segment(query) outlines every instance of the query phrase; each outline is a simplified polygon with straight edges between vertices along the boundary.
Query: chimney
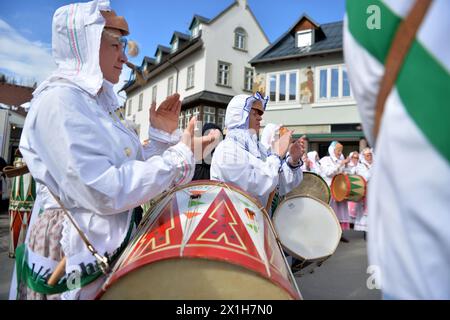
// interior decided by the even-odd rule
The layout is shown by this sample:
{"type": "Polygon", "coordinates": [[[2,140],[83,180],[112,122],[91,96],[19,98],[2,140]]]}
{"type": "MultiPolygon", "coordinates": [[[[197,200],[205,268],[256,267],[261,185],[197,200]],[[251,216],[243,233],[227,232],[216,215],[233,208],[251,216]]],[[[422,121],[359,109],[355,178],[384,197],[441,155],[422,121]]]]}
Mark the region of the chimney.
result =
{"type": "Polygon", "coordinates": [[[247,0],[237,0],[238,3],[240,8],[245,9],[247,5],[247,0]]]}

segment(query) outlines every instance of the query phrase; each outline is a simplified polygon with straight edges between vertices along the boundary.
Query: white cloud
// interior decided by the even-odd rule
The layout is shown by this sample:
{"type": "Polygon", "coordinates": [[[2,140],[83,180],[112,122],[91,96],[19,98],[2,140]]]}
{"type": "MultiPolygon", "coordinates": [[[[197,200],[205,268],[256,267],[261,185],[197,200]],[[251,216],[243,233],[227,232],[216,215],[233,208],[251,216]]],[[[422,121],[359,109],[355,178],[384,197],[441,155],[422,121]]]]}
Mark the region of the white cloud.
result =
{"type": "Polygon", "coordinates": [[[52,71],[57,69],[51,54],[51,46],[40,42],[34,42],[29,40],[24,37],[7,23],[0,18],[0,54],[1,68],[10,74],[27,81],[31,83],[35,81],[39,83],[49,76],[52,71]]]}

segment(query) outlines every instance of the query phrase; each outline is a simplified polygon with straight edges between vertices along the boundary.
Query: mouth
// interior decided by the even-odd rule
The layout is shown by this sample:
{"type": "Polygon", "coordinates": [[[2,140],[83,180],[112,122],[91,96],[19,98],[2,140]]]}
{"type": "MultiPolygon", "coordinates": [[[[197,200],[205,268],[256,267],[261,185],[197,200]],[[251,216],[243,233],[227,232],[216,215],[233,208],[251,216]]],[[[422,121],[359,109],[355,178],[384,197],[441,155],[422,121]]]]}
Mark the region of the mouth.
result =
{"type": "Polygon", "coordinates": [[[122,71],[122,67],[118,67],[114,66],[114,68],[119,70],[122,71]]]}

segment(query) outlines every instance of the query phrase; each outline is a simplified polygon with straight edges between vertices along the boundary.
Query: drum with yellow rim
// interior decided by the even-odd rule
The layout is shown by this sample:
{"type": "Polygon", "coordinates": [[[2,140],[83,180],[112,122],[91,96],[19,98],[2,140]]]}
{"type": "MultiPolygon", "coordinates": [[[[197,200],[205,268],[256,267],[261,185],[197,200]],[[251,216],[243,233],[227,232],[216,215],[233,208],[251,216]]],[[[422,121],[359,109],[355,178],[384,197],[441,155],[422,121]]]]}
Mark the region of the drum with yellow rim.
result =
{"type": "Polygon", "coordinates": [[[290,192],[285,197],[300,196],[311,196],[320,200],[326,203],[330,203],[331,196],[330,189],[324,179],[318,175],[312,172],[303,172],[303,178],[300,184],[290,192]]]}
{"type": "Polygon", "coordinates": [[[234,185],[212,181],[196,181],[170,191],[166,196],[155,203],[150,213],[146,214],[136,234],[122,254],[97,297],[104,299],[302,299],[296,283],[287,263],[268,215],[261,207],[260,203],[234,185]]]}
{"type": "Polygon", "coordinates": [[[334,176],[331,183],[331,192],[334,199],[338,202],[344,201],[344,200],[356,202],[361,201],[366,195],[367,183],[365,179],[359,175],[355,175],[339,174],[334,176]]]}

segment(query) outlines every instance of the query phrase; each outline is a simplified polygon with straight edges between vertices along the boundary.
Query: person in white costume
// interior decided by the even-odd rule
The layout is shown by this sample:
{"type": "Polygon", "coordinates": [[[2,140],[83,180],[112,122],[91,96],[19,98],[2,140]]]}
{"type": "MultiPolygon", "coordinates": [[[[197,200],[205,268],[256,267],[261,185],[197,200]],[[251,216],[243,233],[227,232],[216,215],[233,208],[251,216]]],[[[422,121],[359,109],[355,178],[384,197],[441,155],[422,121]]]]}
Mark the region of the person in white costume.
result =
{"type": "Polygon", "coordinates": [[[127,60],[125,52],[128,25],[124,18],[116,15],[106,0],[65,5],[56,11],[53,18],[52,48],[58,69],[35,90],[20,142],[20,149],[31,173],[38,183],[38,201],[43,212],[35,216],[27,236],[26,244],[21,250],[21,258],[17,260],[18,293],[16,283],[12,283],[10,298],[29,299],[92,299],[105,278],[96,259],[87,248],[80,235],[63,211],[63,206],[72,215],[81,230],[99,254],[108,257],[111,263],[126,243],[133,230],[132,209],[156,196],[166,189],[189,182],[194,172],[195,161],[192,150],[192,139],[195,123],[193,118],[184,134],[176,130],[181,103],[178,93],[169,97],[156,109],[155,103],[151,107],[151,125],[149,131],[151,142],[147,148],[143,148],[136,133],[125,126],[113,112],[119,105],[112,86],[118,82],[123,65],[127,60]],[[61,280],[53,285],[46,283],[50,276],[61,264],[64,268],[61,280]]]}
{"type": "Polygon", "coordinates": [[[315,173],[319,175],[321,175],[322,170],[320,161],[319,156],[317,151],[311,151],[307,153],[307,157],[305,161],[304,170],[305,171],[307,171],[315,173]]]}
{"type": "MultiPolygon", "coordinates": [[[[342,153],[344,147],[339,142],[333,141],[330,145],[328,149],[329,155],[324,157],[320,160],[321,166],[321,174],[326,183],[330,186],[334,176],[345,172],[346,166],[350,160],[345,158],[342,153]]],[[[346,200],[339,202],[332,198],[330,202],[330,205],[333,209],[340,223],[342,230],[348,230],[350,227],[350,219],[348,209],[348,203],[346,200]]],[[[342,235],[341,241],[346,242],[350,241],[342,235]]]]}
{"type": "Polygon", "coordinates": [[[401,63],[401,68],[385,101],[380,104],[384,107],[378,131],[374,132],[376,107],[379,93],[384,85],[383,74],[391,72],[392,68],[385,68],[389,50],[399,42],[393,40],[396,32],[409,14],[429,2],[408,0],[401,1],[391,0],[376,1],[348,0],[344,27],[344,55],[353,93],[359,109],[365,134],[374,150],[374,163],[371,172],[368,200],[368,254],[372,281],[367,283],[374,288],[381,288],[384,299],[450,299],[450,190],[448,186],[450,179],[450,114],[448,104],[450,97],[450,42],[446,40],[450,32],[450,1],[442,0],[432,1],[419,25],[404,59],[396,59],[397,63],[401,63]],[[369,5],[377,5],[382,21],[379,29],[368,28],[366,11],[369,5]]]}
{"type": "MultiPolygon", "coordinates": [[[[211,171],[211,179],[235,184],[259,200],[262,206],[266,208],[270,193],[278,187],[279,195],[283,196],[299,185],[302,179],[301,158],[304,152],[304,144],[303,139],[299,139],[290,145],[292,131],[275,138],[267,131],[267,136],[271,146],[270,153],[258,140],[260,125],[267,101],[258,92],[254,95],[238,95],[232,98],[227,107],[225,118],[225,125],[227,129],[226,138],[217,146],[212,160],[211,171]]],[[[272,131],[276,131],[274,126],[272,131]]]]}
{"type": "MultiPolygon", "coordinates": [[[[350,218],[350,228],[359,231],[366,231],[366,210],[365,199],[357,202],[348,201],[348,211],[350,218]]],[[[354,174],[363,176],[363,178],[367,180],[365,175],[369,172],[364,165],[360,161],[360,157],[364,156],[357,151],[353,151],[347,156],[350,160],[345,169],[348,174],[354,174]]],[[[364,150],[370,150],[368,147],[364,150]]]]}

